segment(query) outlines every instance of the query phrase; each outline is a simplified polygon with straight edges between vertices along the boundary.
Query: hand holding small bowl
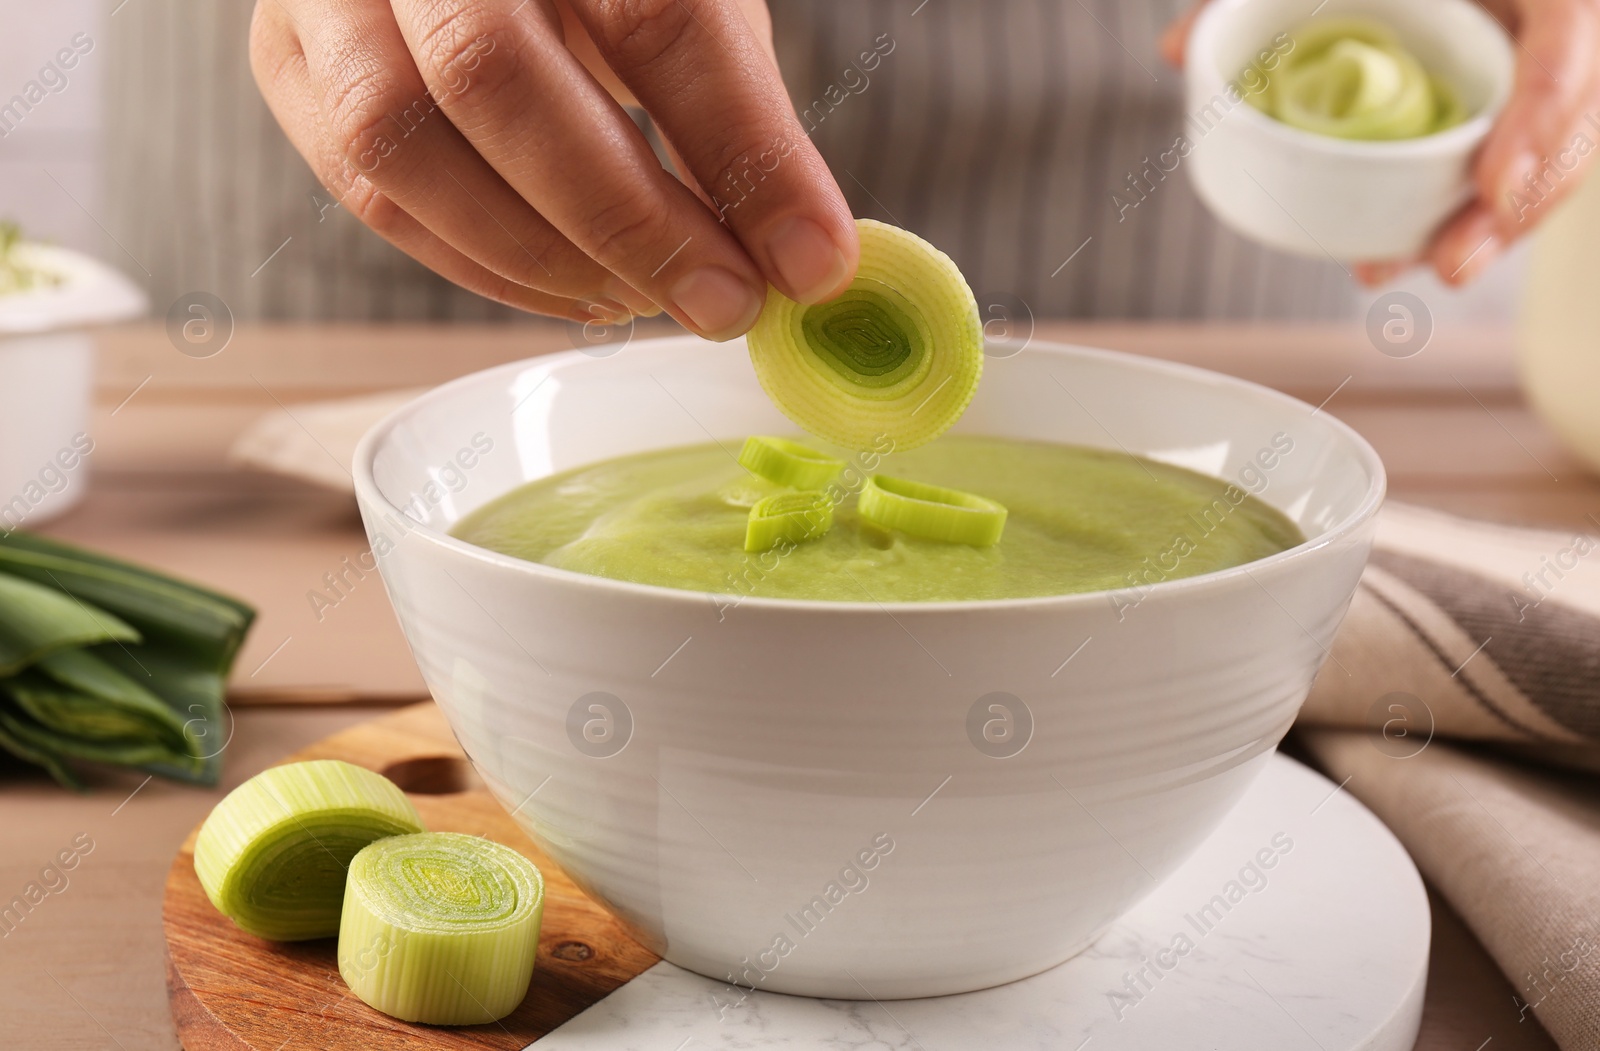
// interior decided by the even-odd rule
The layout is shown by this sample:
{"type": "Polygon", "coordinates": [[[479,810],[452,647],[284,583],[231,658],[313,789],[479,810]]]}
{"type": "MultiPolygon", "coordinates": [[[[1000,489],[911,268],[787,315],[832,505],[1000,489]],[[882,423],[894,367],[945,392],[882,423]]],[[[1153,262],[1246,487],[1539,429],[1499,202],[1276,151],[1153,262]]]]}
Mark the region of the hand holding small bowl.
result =
{"type": "Polygon", "coordinates": [[[1554,201],[1578,184],[1600,134],[1586,122],[1600,117],[1600,4],[1590,0],[1421,3],[1417,0],[1385,5],[1331,0],[1316,19],[1373,18],[1391,27],[1410,52],[1457,93],[1467,112],[1465,121],[1429,136],[1386,142],[1351,142],[1290,128],[1250,108],[1228,106],[1229,87],[1275,37],[1306,22],[1303,6],[1271,0],[1219,0],[1201,3],[1170,27],[1162,43],[1168,60],[1187,69],[1189,117],[1185,131],[1195,139],[1192,172],[1199,194],[1226,223],[1248,236],[1288,251],[1336,258],[1365,283],[1378,284],[1419,262],[1431,266],[1450,284],[1463,284],[1477,276],[1503,249],[1550,213],[1554,201]],[[1222,99],[1227,119],[1215,119],[1222,99]]]}

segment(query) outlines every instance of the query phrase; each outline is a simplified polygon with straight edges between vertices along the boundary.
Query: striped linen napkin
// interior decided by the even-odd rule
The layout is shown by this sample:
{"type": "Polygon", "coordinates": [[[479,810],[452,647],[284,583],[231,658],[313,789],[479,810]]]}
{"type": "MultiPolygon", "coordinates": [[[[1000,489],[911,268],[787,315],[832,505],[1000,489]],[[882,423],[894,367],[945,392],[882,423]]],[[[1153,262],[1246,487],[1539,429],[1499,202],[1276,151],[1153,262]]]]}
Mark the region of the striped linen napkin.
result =
{"type": "Polygon", "coordinates": [[[1392,503],[1382,513],[1373,558],[1297,724],[1297,738],[1331,777],[1372,809],[1399,836],[1423,873],[1474,930],[1514,986],[1519,1010],[1539,1020],[1564,1051],[1600,1050],[1600,541],[1593,532],[1572,534],[1494,525],[1392,503]]]}

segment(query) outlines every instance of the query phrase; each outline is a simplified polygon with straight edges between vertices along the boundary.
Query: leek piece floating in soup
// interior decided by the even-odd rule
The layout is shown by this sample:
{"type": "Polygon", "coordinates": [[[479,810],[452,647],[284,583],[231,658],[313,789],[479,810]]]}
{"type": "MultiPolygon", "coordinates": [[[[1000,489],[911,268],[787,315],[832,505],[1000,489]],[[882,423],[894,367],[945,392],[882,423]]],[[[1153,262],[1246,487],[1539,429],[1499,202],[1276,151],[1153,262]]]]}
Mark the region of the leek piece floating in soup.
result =
{"type": "Polygon", "coordinates": [[[896,529],[917,537],[987,547],[999,543],[1008,513],[1006,508],[992,500],[950,488],[883,476],[874,476],[866,481],[859,495],[857,509],[861,518],[885,528],[896,529]]]}
{"type": "MultiPolygon", "coordinates": [[[[746,551],[751,509],[768,497],[797,491],[752,474],[719,445],[672,448],[604,461],[527,484],[474,512],[456,527],[455,536],[493,551],[576,572],[665,587],[764,597],[856,602],[994,600],[1137,587],[1237,566],[1286,550],[1304,540],[1296,526],[1280,512],[1227,481],[1113,451],[995,438],[948,436],[921,448],[867,453],[829,452],[847,463],[826,489],[834,503],[832,528],[804,540],[775,538],[764,552],[746,551]],[[862,510],[863,489],[871,483],[892,498],[862,510]],[[920,509],[905,499],[940,494],[926,487],[960,491],[920,509]]],[[[1292,451],[1292,441],[1281,435],[1275,456],[1292,451]]]]}
{"type": "Polygon", "coordinates": [[[1288,34],[1295,44],[1271,70],[1259,66],[1246,71],[1245,82],[1263,85],[1245,96],[1254,107],[1288,125],[1317,134],[1353,140],[1397,140],[1431,135],[1462,122],[1467,115],[1453,87],[1426,70],[1388,27],[1369,19],[1338,19],[1306,23],[1288,34]]]}
{"type": "Polygon", "coordinates": [[[795,441],[775,436],[752,436],[746,440],[738,457],[739,464],[754,474],[776,484],[802,489],[816,489],[829,482],[843,470],[846,463],[795,441]]]}
{"type": "Polygon", "coordinates": [[[776,547],[816,539],[826,534],[832,527],[835,502],[830,492],[815,489],[793,492],[778,492],[762,497],[748,511],[744,549],[750,552],[764,552],[776,547]]]}

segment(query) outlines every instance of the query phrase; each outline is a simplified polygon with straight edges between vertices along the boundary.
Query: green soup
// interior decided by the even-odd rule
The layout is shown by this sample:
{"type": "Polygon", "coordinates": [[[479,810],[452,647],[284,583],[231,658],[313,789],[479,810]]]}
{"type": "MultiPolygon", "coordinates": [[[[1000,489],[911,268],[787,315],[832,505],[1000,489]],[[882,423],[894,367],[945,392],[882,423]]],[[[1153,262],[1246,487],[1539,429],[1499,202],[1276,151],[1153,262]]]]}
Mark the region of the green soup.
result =
{"type": "MultiPolygon", "coordinates": [[[[865,459],[865,466],[881,473],[969,491],[1002,502],[1010,511],[1002,541],[990,548],[943,543],[885,531],[857,516],[853,494],[840,503],[831,532],[783,553],[748,554],[742,549],[749,507],[778,488],[741,469],[729,450],[717,445],[681,447],[609,460],[530,483],[483,507],[460,523],[454,535],[475,545],[562,569],[664,587],[766,597],[869,602],[990,600],[1142,586],[1236,566],[1285,550],[1304,540],[1296,526],[1278,511],[1226,481],[1124,454],[1074,446],[974,437],[946,437],[920,449],[865,459]]],[[[859,489],[861,457],[839,479],[847,489],[859,489]]]]}

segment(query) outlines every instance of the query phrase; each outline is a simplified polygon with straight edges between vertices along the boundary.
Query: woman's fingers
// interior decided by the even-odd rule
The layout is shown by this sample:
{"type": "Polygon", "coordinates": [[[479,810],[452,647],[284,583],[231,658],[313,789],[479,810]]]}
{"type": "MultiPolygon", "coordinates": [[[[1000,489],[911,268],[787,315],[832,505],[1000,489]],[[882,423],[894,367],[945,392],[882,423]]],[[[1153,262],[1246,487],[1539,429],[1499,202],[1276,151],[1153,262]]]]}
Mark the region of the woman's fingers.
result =
{"type": "Polygon", "coordinates": [[[1510,240],[1534,224],[1558,198],[1574,186],[1592,146],[1580,152],[1579,134],[1586,131],[1592,145],[1600,136],[1600,5],[1593,0],[1519,0],[1517,67],[1512,94],[1485,143],[1474,170],[1481,195],[1500,218],[1500,234],[1510,240]],[[1592,114],[1597,124],[1587,123],[1592,114]]]}
{"type": "MultiPolygon", "coordinates": [[[[765,278],[791,298],[811,304],[842,292],[853,276],[860,249],[849,208],[825,163],[798,124],[784,86],[760,36],[732,0],[570,0],[605,61],[647,109],[697,182],[715,201],[724,221],[759,265],[765,278]]],[[[894,45],[885,37],[862,61],[871,70],[894,45]]]]}
{"type": "Polygon", "coordinates": [[[1516,37],[1517,57],[1512,93],[1478,155],[1473,172],[1479,194],[1439,230],[1426,251],[1427,260],[1443,282],[1459,286],[1472,281],[1513,242],[1547,216],[1557,202],[1581,182],[1600,144],[1600,0],[1498,0],[1484,5],[1516,37]]]}
{"type": "MultiPolygon", "coordinates": [[[[551,0],[561,19],[564,39],[567,46],[602,87],[620,103],[627,106],[639,106],[639,102],[600,54],[582,21],[572,7],[574,0],[551,0]]],[[[763,48],[776,64],[771,16],[765,0],[733,0],[755,32],[763,48]]]]}
{"type": "Polygon", "coordinates": [[[740,245],[710,210],[662,166],[630,118],[595,81],[562,42],[558,16],[545,0],[531,0],[518,6],[457,0],[394,0],[402,32],[424,79],[436,79],[474,45],[481,50],[471,83],[439,100],[451,121],[503,178],[581,250],[662,305],[680,322],[710,339],[728,339],[747,331],[761,310],[766,281],[740,245]]]}
{"type": "Polygon", "coordinates": [[[468,89],[492,41],[473,41],[426,83],[415,65],[386,0],[280,0],[303,31],[302,42],[323,125],[342,156],[385,195],[447,243],[502,277],[555,295],[592,301],[611,313],[649,309],[649,301],[568,241],[492,169],[441,112],[438,100],[468,89]]]}
{"type": "Polygon", "coordinates": [[[251,29],[250,57],[255,78],[271,111],[298,152],[306,159],[319,181],[358,219],[421,263],[467,289],[522,310],[586,322],[604,314],[594,305],[532,289],[480,265],[433,233],[381,191],[370,178],[347,160],[322,123],[318,92],[312,81],[296,23],[275,0],[257,6],[251,29]]]}
{"type": "Polygon", "coordinates": [[[1361,262],[1352,264],[1352,274],[1357,282],[1368,288],[1380,287],[1404,273],[1414,265],[1414,260],[1389,260],[1374,262],[1361,262]]]}
{"type": "Polygon", "coordinates": [[[732,0],[575,0],[583,37],[654,114],[715,211],[662,168],[631,121],[567,46],[555,0],[527,0],[516,7],[470,0],[351,0],[275,0],[259,9],[254,58],[270,106],[319,175],[365,223],[451,279],[499,298],[584,318],[649,312],[660,302],[688,327],[712,338],[729,338],[747,330],[761,310],[768,281],[797,298],[812,302],[840,291],[853,274],[857,253],[854,225],[838,188],[796,122],[764,41],[732,0]],[[756,181],[767,191],[747,203],[756,181]]]}
{"type": "Polygon", "coordinates": [[[1434,237],[1427,250],[1427,260],[1442,281],[1453,286],[1465,285],[1477,277],[1505,250],[1507,242],[1502,236],[1499,218],[1490,204],[1479,198],[1473,200],[1447,222],[1434,237]]]}

